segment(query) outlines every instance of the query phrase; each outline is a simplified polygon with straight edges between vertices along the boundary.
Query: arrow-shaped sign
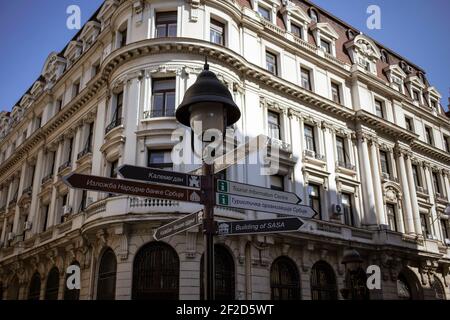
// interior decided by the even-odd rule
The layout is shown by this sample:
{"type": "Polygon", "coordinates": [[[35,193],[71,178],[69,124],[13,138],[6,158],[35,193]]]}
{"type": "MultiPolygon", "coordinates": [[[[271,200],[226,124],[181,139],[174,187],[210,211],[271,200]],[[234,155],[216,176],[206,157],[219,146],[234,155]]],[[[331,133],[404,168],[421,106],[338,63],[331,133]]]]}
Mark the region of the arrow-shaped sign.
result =
{"type": "Polygon", "coordinates": [[[257,220],[248,220],[228,222],[218,222],[218,235],[223,235],[221,236],[240,234],[273,233],[290,232],[294,232],[299,230],[305,224],[300,218],[296,217],[288,217],[290,218],[285,218],[257,220]]]}
{"type": "Polygon", "coordinates": [[[187,174],[183,173],[170,171],[151,168],[134,166],[130,165],[124,165],[119,167],[117,171],[126,179],[130,179],[156,183],[174,185],[193,188],[200,190],[200,184],[200,176],[187,174]]]}
{"type": "Polygon", "coordinates": [[[201,201],[199,192],[195,190],[189,189],[144,183],[129,180],[108,178],[74,173],[67,176],[63,179],[68,186],[74,188],[103,192],[144,197],[165,199],[182,201],[195,202],[199,203],[201,201]]]}
{"type": "Polygon", "coordinates": [[[226,194],[222,193],[216,193],[216,205],[235,208],[265,212],[277,214],[281,214],[295,216],[303,218],[312,218],[316,213],[311,207],[302,205],[285,203],[281,202],[259,199],[226,194]]]}
{"type": "Polygon", "coordinates": [[[284,203],[297,204],[301,203],[301,199],[294,193],[275,190],[252,185],[245,184],[233,182],[225,180],[217,180],[216,185],[216,191],[218,192],[241,196],[250,197],[266,200],[284,202],[284,203]]]}
{"type": "Polygon", "coordinates": [[[194,213],[190,214],[179,219],[162,226],[155,231],[154,236],[155,241],[159,241],[165,238],[170,237],[177,234],[188,230],[194,227],[201,225],[202,221],[203,212],[201,211],[194,213]]]}

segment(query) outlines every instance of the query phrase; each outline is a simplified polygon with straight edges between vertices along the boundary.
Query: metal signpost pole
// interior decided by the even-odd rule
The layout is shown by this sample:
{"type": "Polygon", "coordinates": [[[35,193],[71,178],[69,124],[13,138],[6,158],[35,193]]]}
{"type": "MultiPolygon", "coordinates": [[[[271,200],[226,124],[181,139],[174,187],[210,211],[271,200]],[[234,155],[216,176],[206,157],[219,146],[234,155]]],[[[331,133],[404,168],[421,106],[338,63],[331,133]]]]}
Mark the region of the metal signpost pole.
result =
{"type": "Polygon", "coordinates": [[[204,292],[206,300],[210,301],[215,299],[215,275],[214,252],[214,237],[216,229],[214,218],[215,191],[214,180],[214,165],[203,162],[203,174],[201,186],[202,186],[202,193],[204,205],[204,222],[203,227],[205,244],[204,263],[204,274],[205,292],[204,292]]]}

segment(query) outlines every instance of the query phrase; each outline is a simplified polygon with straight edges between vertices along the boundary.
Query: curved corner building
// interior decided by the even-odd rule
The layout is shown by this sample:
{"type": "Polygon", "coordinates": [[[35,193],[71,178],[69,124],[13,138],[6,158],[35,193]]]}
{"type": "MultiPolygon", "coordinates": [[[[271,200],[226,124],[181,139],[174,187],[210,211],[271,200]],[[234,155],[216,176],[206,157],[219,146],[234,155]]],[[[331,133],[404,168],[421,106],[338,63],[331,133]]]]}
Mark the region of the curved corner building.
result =
{"type": "MultiPolygon", "coordinates": [[[[200,229],[193,229],[160,242],[153,241],[153,230],[168,222],[199,209],[195,204],[164,200],[135,198],[67,188],[61,178],[72,172],[115,177],[118,165],[127,164],[185,171],[171,162],[172,133],[178,126],[173,114],[188,87],[194,83],[207,55],[212,71],[227,85],[243,115],[234,128],[249,138],[265,133],[280,149],[280,168],[277,175],[263,177],[254,165],[236,165],[221,174],[230,180],[294,192],[321,214],[298,233],[216,237],[216,296],[221,299],[450,299],[450,240],[447,210],[450,200],[450,121],[440,103],[441,97],[419,67],[306,0],[107,0],[62,51],[51,53],[42,68],[42,74],[11,110],[0,114],[0,297],[4,299],[201,299],[203,238],[200,229]],[[66,289],[67,266],[77,264],[81,270],[81,290],[66,289]],[[366,290],[366,269],[373,264],[380,268],[381,289],[366,290]],[[341,262],[360,257],[364,261],[354,268],[341,262]]],[[[268,218],[268,214],[217,207],[215,213],[219,220],[268,218]]]]}

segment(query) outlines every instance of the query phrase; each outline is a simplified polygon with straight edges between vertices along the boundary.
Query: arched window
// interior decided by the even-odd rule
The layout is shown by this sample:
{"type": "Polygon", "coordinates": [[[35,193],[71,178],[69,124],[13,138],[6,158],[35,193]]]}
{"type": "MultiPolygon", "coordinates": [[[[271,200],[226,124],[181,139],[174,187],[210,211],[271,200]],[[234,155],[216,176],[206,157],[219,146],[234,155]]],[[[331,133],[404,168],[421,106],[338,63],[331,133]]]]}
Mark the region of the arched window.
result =
{"type": "Polygon", "coordinates": [[[403,274],[400,274],[397,280],[397,286],[398,298],[401,300],[411,300],[412,298],[412,294],[411,289],[408,282],[403,274]]]}
{"type": "Polygon", "coordinates": [[[58,299],[59,279],[59,271],[57,267],[53,267],[50,271],[47,278],[45,294],[45,300],[56,300],[58,299]]]}
{"type": "Polygon", "coordinates": [[[318,23],[319,21],[319,15],[316,9],[312,8],[310,8],[309,11],[309,15],[313,22],[318,23]]]}
{"type": "MultiPolygon", "coordinates": [[[[80,289],[69,289],[67,286],[67,280],[70,275],[71,274],[67,274],[65,278],[64,288],[64,300],[79,300],[80,289]]],[[[73,265],[75,265],[79,267],[80,265],[78,261],[74,261],[70,264],[73,265]]]]}
{"type": "Polygon", "coordinates": [[[416,275],[408,268],[404,268],[399,274],[397,278],[397,288],[398,298],[401,300],[423,300],[423,295],[422,288],[418,279],[416,275]]]}
{"type": "Polygon", "coordinates": [[[32,277],[30,283],[29,289],[28,300],[38,300],[40,299],[41,279],[40,274],[37,272],[35,272],[32,277]]]}
{"type": "MultiPolygon", "coordinates": [[[[215,296],[216,300],[235,300],[235,273],[234,260],[232,256],[226,248],[220,245],[214,245],[215,279],[215,296]]],[[[203,301],[204,297],[204,254],[201,259],[200,270],[200,285],[200,297],[203,301]]]]}
{"type": "Polygon", "coordinates": [[[431,287],[435,295],[434,298],[437,300],[445,300],[445,291],[443,286],[440,280],[434,278],[433,282],[431,283],[431,287]]]}
{"type": "Polygon", "coordinates": [[[331,266],[327,263],[323,261],[319,261],[312,266],[311,277],[311,284],[312,300],[337,300],[337,288],[335,275],[333,270],[331,266]]]}
{"type": "Polygon", "coordinates": [[[17,277],[15,276],[10,282],[8,285],[7,294],[7,300],[18,300],[19,298],[19,282],[17,277]]]}
{"type": "Polygon", "coordinates": [[[299,277],[298,270],[294,262],[290,259],[286,257],[281,257],[276,259],[273,263],[271,267],[271,294],[272,300],[293,300],[300,299],[300,292],[299,277]]]}
{"type": "Polygon", "coordinates": [[[97,300],[115,300],[116,279],[116,275],[117,265],[116,258],[114,253],[111,249],[107,249],[103,254],[99,266],[98,278],[97,289],[97,300]]]}
{"type": "Polygon", "coordinates": [[[175,250],[167,244],[153,242],[146,245],[138,251],[134,260],[133,267],[133,280],[132,299],[167,300],[175,300],[179,299],[179,259],[175,250]]]}

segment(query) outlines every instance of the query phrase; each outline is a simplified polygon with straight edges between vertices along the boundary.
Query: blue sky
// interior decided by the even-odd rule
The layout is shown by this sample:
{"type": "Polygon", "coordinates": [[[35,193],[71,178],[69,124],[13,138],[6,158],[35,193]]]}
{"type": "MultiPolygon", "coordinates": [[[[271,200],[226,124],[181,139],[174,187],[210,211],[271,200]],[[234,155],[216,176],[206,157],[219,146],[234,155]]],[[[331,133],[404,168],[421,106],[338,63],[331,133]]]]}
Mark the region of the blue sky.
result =
{"type": "MultiPolygon", "coordinates": [[[[446,106],[450,88],[450,25],[447,20],[450,9],[450,1],[444,0],[311,0],[316,4],[403,56],[426,71],[429,81],[442,93],[444,106],[446,106]],[[381,30],[369,30],[366,26],[367,15],[366,10],[371,3],[381,7],[381,30]]],[[[76,30],[66,29],[66,7],[74,4],[80,6],[83,24],[104,1],[100,0],[15,0],[13,1],[0,1],[0,38],[2,44],[0,50],[0,110],[9,110],[40,75],[45,60],[50,52],[61,50],[75,34],[76,30]]]]}

